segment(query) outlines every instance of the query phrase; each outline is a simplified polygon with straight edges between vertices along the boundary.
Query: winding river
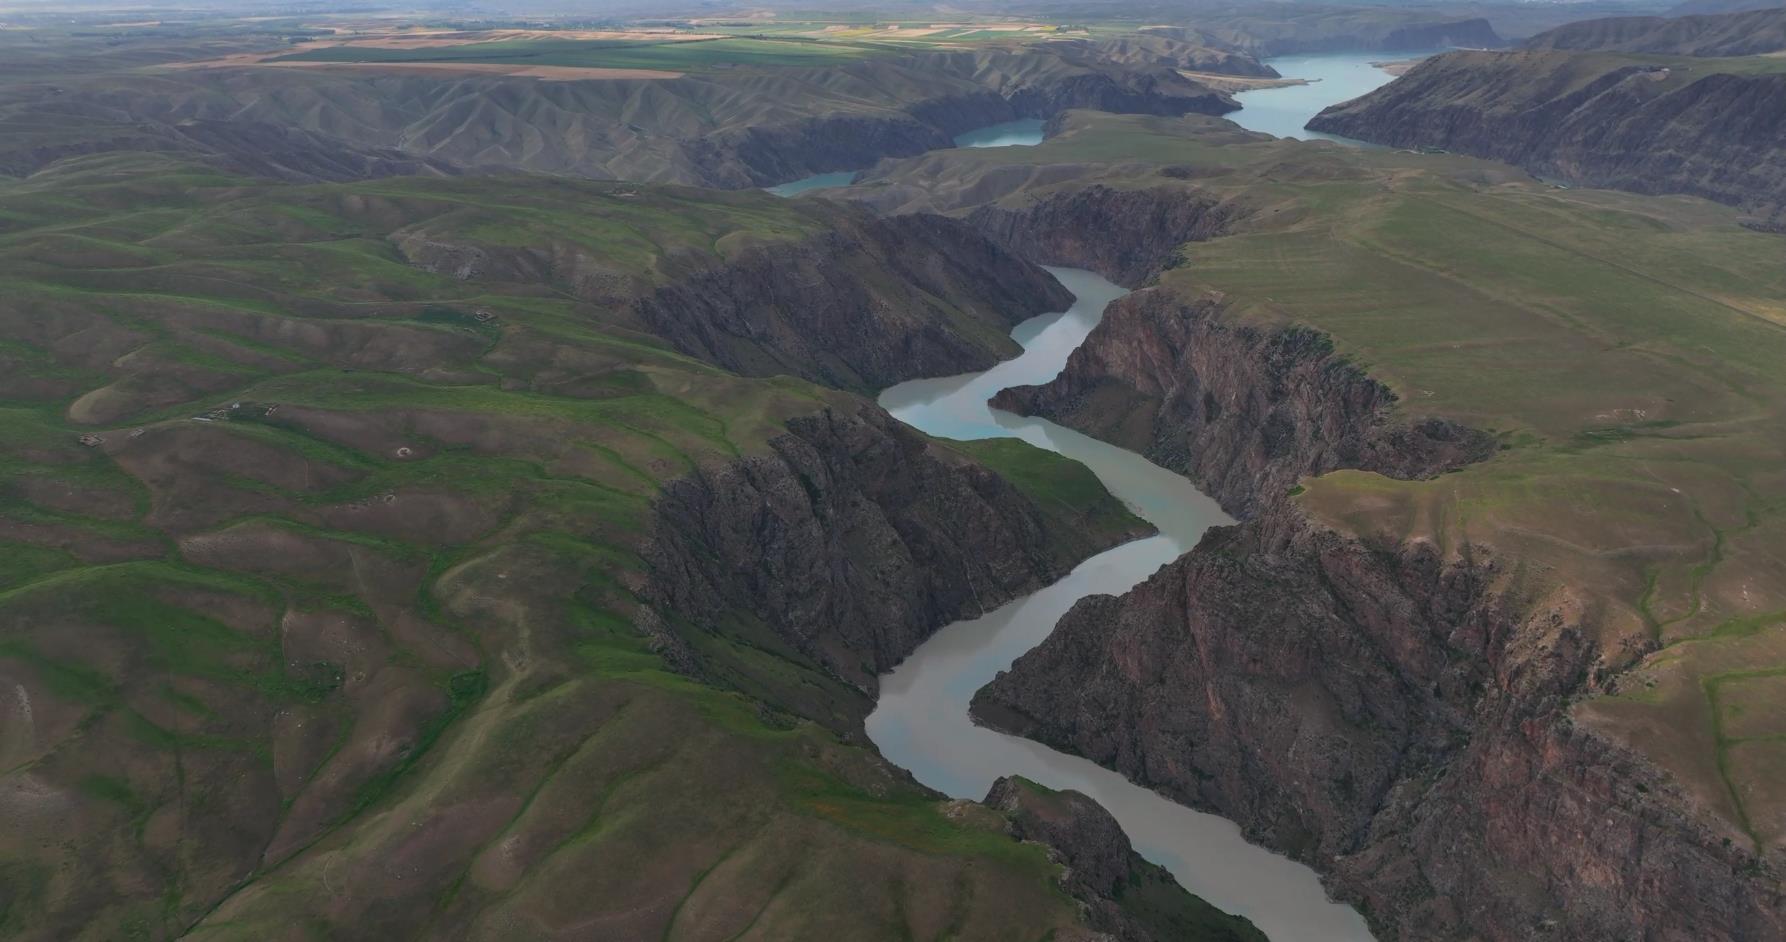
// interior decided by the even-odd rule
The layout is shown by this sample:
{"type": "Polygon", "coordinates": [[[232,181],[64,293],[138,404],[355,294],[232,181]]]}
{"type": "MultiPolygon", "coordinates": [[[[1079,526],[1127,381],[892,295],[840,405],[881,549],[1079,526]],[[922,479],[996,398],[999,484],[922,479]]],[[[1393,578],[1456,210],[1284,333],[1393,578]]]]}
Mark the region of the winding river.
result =
{"type": "MultiPolygon", "coordinates": [[[[882,392],[879,402],[894,416],[934,436],[957,439],[1013,437],[1082,462],[1119,498],[1160,532],[1091,557],[1051,586],[977,617],[943,628],[880,681],[880,699],[866,726],[878,749],[925,784],[954,797],[981,799],[998,776],[1016,773],[1053,788],[1072,788],[1088,794],[1115,815],[1143,855],[1169,869],[1184,887],[1223,909],[1247,917],[1275,942],[1364,942],[1373,938],[1356,910],[1328,899],[1313,870],[1245,841],[1234,823],[1175,803],[1089,761],[975,725],[967,713],[972,694],[1046,637],[1073,603],[1093,593],[1122,594],[1192,547],[1206,528],[1230,521],[1217,505],[1184,478],[1132,453],[1042,420],[1020,417],[989,408],[988,398],[1008,386],[1042,383],[1054,378],[1123,289],[1083,269],[1054,269],[1054,273],[1077,297],[1069,311],[1029,319],[1012,332],[1023,353],[982,373],[904,383],[882,392]]],[[[1283,75],[1315,81],[1242,94],[1243,111],[1230,116],[1244,127],[1287,137],[1317,137],[1301,126],[1324,106],[1358,96],[1389,80],[1390,75],[1369,65],[1383,56],[1343,55],[1272,60],[1283,75]]],[[[988,128],[959,147],[1035,142],[1006,136],[1013,128],[988,128]]]]}
{"type": "Polygon", "coordinates": [[[1072,788],[1088,794],[1115,815],[1143,855],[1171,870],[1182,885],[1223,909],[1249,918],[1275,942],[1342,942],[1372,938],[1353,909],[1328,900],[1313,870],[1244,841],[1236,824],[1177,804],[1090,762],[972,724],[967,707],[974,692],[1047,636],[1067,609],[1088,594],[1124,592],[1191,547],[1208,526],[1230,522],[1217,505],[1184,478],[1132,453],[1039,419],[1023,418],[989,408],[986,399],[1007,386],[1047,382],[1098,322],[1106,305],[1127,291],[1083,269],[1051,269],[1078,299],[1068,311],[1029,319],[1011,333],[1024,349],[1019,356],[978,374],[906,382],[882,392],[879,403],[898,418],[932,435],[957,439],[1013,437],[1078,460],[1095,472],[1108,490],[1160,530],[1158,535],[1122,545],[1086,560],[1063,579],[1027,597],[941,630],[880,681],[880,700],[866,727],[880,751],[926,785],[955,797],[982,799],[996,777],[1015,773],[1054,788],[1072,788]]]}

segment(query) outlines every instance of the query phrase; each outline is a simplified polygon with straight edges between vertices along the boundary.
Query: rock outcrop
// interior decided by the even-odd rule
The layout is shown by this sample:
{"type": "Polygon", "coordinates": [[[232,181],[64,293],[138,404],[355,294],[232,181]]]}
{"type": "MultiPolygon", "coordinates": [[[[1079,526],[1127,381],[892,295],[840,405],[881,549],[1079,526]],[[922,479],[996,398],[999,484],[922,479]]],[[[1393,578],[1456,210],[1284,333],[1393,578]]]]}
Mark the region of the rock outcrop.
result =
{"type": "Polygon", "coordinates": [[[1212,295],[1186,301],[1167,291],[1152,288],[1112,302],[1099,326],[1070,357],[1063,372],[1047,385],[1010,387],[993,398],[997,407],[1022,414],[1041,416],[1139,452],[1160,465],[1188,474],[1233,513],[1244,517],[1281,498],[1301,477],[1346,467],[1369,470],[1400,478],[1427,477],[1486,457],[1495,447],[1488,435],[1440,419],[1407,422],[1394,414],[1395,393],[1334,353],[1328,337],[1310,329],[1232,325],[1222,318],[1220,300],[1212,295]]]}
{"type": "Polygon", "coordinates": [[[1509,162],[1536,174],[1577,184],[1653,194],[1687,194],[1772,215],[1786,203],[1786,74],[1728,74],[1567,52],[1531,51],[1503,53],[1458,52],[1429,58],[1384,87],[1352,101],[1329,107],[1309,122],[1308,128],[1402,148],[1437,148],[1509,162]]]}
{"type": "Polygon", "coordinates": [[[1206,240],[1224,233],[1247,209],[1195,189],[1172,187],[1122,189],[1095,184],[1052,193],[1015,208],[992,203],[974,210],[966,217],[969,223],[1018,256],[1046,265],[1063,265],[1090,269],[1119,284],[1135,288],[1177,262],[1185,243],[1206,240]]]}
{"type": "Polygon", "coordinates": [[[874,406],[865,403],[793,419],[766,455],[746,457],[718,468],[700,470],[668,485],[654,506],[651,545],[645,554],[653,575],[647,597],[660,613],[697,629],[720,629],[722,620],[741,613],[759,620],[784,647],[864,691],[939,627],[980,613],[1053,582],[1079,561],[1145,529],[1131,517],[1114,529],[1093,527],[1046,512],[999,475],[916,433],[874,406]]]}
{"type": "Polygon", "coordinates": [[[1199,546],[1126,595],[1081,600],[1047,639],[977,695],[972,709],[980,721],[1092,759],[1177,800],[1233,818],[1256,840],[1310,863],[1388,939],[1774,938],[1786,931],[1786,911],[1769,868],[1673,781],[1639,756],[1571,721],[1570,703],[1602,685],[1590,602],[1564,585],[1537,594],[1487,547],[1466,546],[1446,556],[1431,544],[1361,537],[1329,528],[1283,496],[1296,476],[1345,466],[1408,477],[1430,475],[1486,454],[1487,437],[1451,424],[1397,419],[1388,390],[1334,355],[1324,337],[1309,330],[1225,324],[1214,298],[1181,305],[1154,290],[1118,302],[1057,381],[1005,394],[1001,407],[1038,413],[1147,453],[1199,480],[1246,522],[1210,531],[1199,546]]]}
{"type": "Polygon", "coordinates": [[[953,374],[986,368],[1017,351],[1007,332],[1022,319],[1070,305],[1072,296],[1043,269],[1012,255],[959,221],[929,214],[877,219],[854,213],[836,229],[794,245],[780,244],[751,249],[727,264],[689,274],[637,301],[636,310],[643,323],[684,353],[748,376],[788,373],[845,389],[874,390],[910,378],[953,374]]]}
{"type": "Polygon", "coordinates": [[[1786,931],[1786,909],[1752,853],[1699,815],[1677,785],[1632,753],[1569,721],[1569,699],[1595,689],[1589,670],[1595,659],[1576,600],[1565,595],[1538,601],[1510,597],[1499,589],[1500,561],[1479,556],[1446,560],[1426,545],[1374,546],[1321,527],[1287,504],[1249,522],[1212,531],[1198,547],[1122,598],[1092,597],[1075,607],[1046,641],[976,696],[973,710],[982,721],[1092,759],[1185,803],[1231,817],[1252,837],[1320,868],[1333,892],[1357,904],[1383,939],[1774,939],[1786,931]]]}
{"type": "Polygon", "coordinates": [[[1065,869],[1062,888],[1085,905],[1089,925],[1124,942],[1195,940],[1202,942],[1265,942],[1265,936],[1244,919],[1226,914],[1181,889],[1166,870],[1140,857],[1114,817],[1089,797],[1075,790],[1050,790],[1022,778],[1006,776],[995,781],[983,802],[1007,815],[1013,837],[1046,845],[1065,869]]]}

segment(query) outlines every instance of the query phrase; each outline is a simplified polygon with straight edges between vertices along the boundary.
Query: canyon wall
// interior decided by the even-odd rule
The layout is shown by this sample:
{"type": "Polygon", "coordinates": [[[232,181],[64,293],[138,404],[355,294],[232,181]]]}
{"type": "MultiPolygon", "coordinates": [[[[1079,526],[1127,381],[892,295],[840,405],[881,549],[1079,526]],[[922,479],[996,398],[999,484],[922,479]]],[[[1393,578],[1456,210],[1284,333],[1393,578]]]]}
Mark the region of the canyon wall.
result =
{"type": "MultiPolygon", "coordinates": [[[[875,406],[862,403],[792,419],[769,453],[698,471],[668,485],[656,503],[647,559],[653,574],[647,597],[658,612],[697,630],[718,629],[735,612],[757,619],[790,651],[861,690],[872,691],[876,680],[943,625],[982,613],[1052,583],[1082,559],[1146,531],[1140,522],[1118,511],[1092,518],[1038,505],[999,475],[903,425],[875,406]]],[[[698,653],[683,647],[683,664],[700,674],[698,653]]]]}
{"type": "Polygon", "coordinates": [[[1438,148],[1508,162],[1536,174],[1578,184],[1652,194],[1686,194],[1749,209],[1765,216],[1779,213],[1786,201],[1786,74],[1730,74],[1562,52],[1455,53],[1429,58],[1388,85],[1355,100],[1327,108],[1308,123],[1308,128],[1401,148],[1438,148]]]}
{"type": "Polygon", "coordinates": [[[1050,384],[1008,388],[994,397],[994,406],[1021,414],[1041,416],[1136,451],[1162,466],[1185,473],[1236,515],[1245,517],[1280,499],[1302,476],[1355,467],[1401,478],[1425,477],[1487,457],[1495,445],[1486,435],[1439,419],[1404,423],[1393,414],[1394,393],[1333,352],[1331,342],[1316,330],[1230,324],[1223,319],[1220,298],[1209,296],[1188,300],[1157,289],[1137,292],[1111,303],[1098,327],[1050,384]]]}
{"type": "Polygon", "coordinates": [[[1305,513],[1286,493],[1297,476],[1337,468],[1368,468],[1404,478],[1431,475],[1485,455],[1490,442],[1467,428],[1397,416],[1388,390],[1334,356],[1325,337],[1305,329],[1229,323],[1213,297],[1179,302],[1153,290],[1119,302],[1054,383],[1005,393],[1000,406],[1035,413],[1147,453],[1197,479],[1245,522],[1212,530],[1197,547],[1124,596],[1083,599],[1044,642],[975,696],[974,713],[984,723],[1093,759],[1179,801],[1232,818],[1254,839],[1315,866],[1335,894],[1358,905],[1383,939],[1635,939],[1774,938],[1786,931],[1786,913],[1770,866],[1645,759],[1570,721],[1569,704],[1602,684],[1590,599],[1564,585],[1528,595],[1506,576],[1518,564],[1478,545],[1446,556],[1425,541],[1402,543],[1338,532],[1305,513]]]}
{"type": "Polygon", "coordinates": [[[645,325],[684,353],[748,376],[789,373],[836,387],[860,390],[878,389],[913,377],[950,375],[984,369],[1018,350],[1007,334],[1013,325],[1036,314],[1067,309],[1073,297],[1044,270],[1011,254],[959,221],[927,214],[871,219],[864,215],[845,220],[836,229],[794,245],[778,244],[748,250],[730,263],[691,273],[639,300],[635,308],[645,325]]]}
{"type": "Polygon", "coordinates": [[[1185,243],[1209,239],[1224,233],[1246,209],[1195,189],[1172,187],[1122,189],[1096,184],[1053,192],[1015,209],[994,203],[978,207],[966,216],[967,221],[994,241],[1023,258],[1045,264],[1087,268],[1119,284],[1136,288],[1165,268],[1175,265],[1185,243]],[[1110,235],[1120,230],[1121,238],[1110,235]]]}

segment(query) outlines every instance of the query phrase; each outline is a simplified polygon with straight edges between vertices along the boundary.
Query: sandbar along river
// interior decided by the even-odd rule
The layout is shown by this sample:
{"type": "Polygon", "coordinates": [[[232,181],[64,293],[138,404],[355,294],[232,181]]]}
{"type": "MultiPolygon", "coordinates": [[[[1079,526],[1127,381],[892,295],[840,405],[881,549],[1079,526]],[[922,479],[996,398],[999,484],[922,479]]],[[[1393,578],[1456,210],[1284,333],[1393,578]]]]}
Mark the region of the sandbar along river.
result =
{"type": "Polygon", "coordinates": [[[1329,901],[1312,870],[1245,841],[1234,823],[1178,805],[1084,759],[1068,756],[1036,743],[973,725],[967,713],[974,692],[1047,636],[1074,601],[1091,594],[1124,592],[1191,547],[1206,528],[1230,520],[1186,479],[1135,454],[1046,422],[991,410],[986,400],[1001,388],[1051,380],[1100,319],[1105,305],[1127,291],[1085,270],[1050,269],[1078,298],[1069,311],[1029,319],[1012,332],[1024,352],[980,374],[906,382],[885,391],[878,400],[892,415],[932,435],[957,439],[1013,437],[1078,460],[1095,472],[1110,492],[1159,529],[1159,535],[1125,544],[1088,559],[1059,582],[981,616],[945,627],[881,680],[880,700],[867,722],[868,733],[887,758],[912,772],[920,782],[955,797],[980,799],[999,775],[1018,774],[1053,788],[1076,788],[1114,813],[1143,856],[1169,868],[1186,888],[1223,909],[1249,918],[1275,942],[1341,942],[1371,938],[1360,916],[1348,906],[1329,901]]]}

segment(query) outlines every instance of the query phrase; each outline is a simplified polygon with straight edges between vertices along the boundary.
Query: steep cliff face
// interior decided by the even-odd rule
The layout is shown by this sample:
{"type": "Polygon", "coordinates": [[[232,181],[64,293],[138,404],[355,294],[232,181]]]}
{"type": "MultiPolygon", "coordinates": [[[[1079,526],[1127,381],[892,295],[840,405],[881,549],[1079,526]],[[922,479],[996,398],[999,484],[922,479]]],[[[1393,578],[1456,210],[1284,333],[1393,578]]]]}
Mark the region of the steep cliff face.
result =
{"type": "Polygon", "coordinates": [[[1786,931],[1786,911],[1752,855],[1699,815],[1677,786],[1630,753],[1569,722],[1567,700],[1593,688],[1587,671],[1594,658],[1576,601],[1565,594],[1537,602],[1509,597],[1498,589],[1499,562],[1491,558],[1442,559],[1429,546],[1370,546],[1312,523],[1291,506],[1281,505],[1247,523],[1214,531],[1193,551],[1123,598],[1093,597],[1076,606],[1049,639],[975,697],[975,715],[999,727],[1090,757],[1176,799],[1236,819],[1252,837],[1319,867],[1336,893],[1358,903],[1383,938],[1610,939],[1776,938],[1786,931]]]}
{"type": "Polygon", "coordinates": [[[1017,322],[1045,311],[1066,309],[1072,298],[1046,271],[1007,252],[962,223],[939,216],[915,215],[883,219],[859,218],[831,232],[792,246],[782,244],[750,250],[728,264],[694,273],[637,301],[639,319],[680,351],[745,375],[789,373],[830,385],[859,390],[879,388],[913,377],[947,375],[985,368],[1016,351],[1007,331],[1017,322]]]}
{"type": "Polygon", "coordinates": [[[1000,392],[993,401],[1001,409],[1043,417],[1119,444],[1193,478],[1232,512],[1244,517],[1277,500],[1301,477],[1343,468],[1366,469],[1401,478],[1425,477],[1486,457],[1494,447],[1490,437],[1443,420],[1402,421],[1391,414],[1396,398],[1389,389],[1333,354],[1331,342],[1316,331],[1233,325],[1222,319],[1220,300],[1210,295],[1187,302],[1159,289],[1134,293],[1111,304],[1101,324],[1071,357],[1062,373],[1047,385],[1015,387],[1000,392]]]}
{"type": "Polygon", "coordinates": [[[1245,207],[1193,189],[1159,187],[1129,190],[1097,184],[1060,191],[1015,208],[994,204],[979,207],[966,217],[969,223],[1018,256],[1040,263],[1088,268],[1124,286],[1137,286],[1176,262],[1184,243],[1205,240],[1221,234],[1247,211],[1245,207]],[[1109,235],[1120,230],[1120,239],[1109,235]]]}
{"type": "Polygon", "coordinates": [[[819,232],[795,241],[766,242],[718,256],[686,246],[661,251],[650,269],[621,266],[587,243],[562,240],[519,246],[492,243],[426,222],[392,233],[394,248],[415,267],[463,279],[551,285],[581,299],[628,316],[628,325],[654,332],[681,353],[747,376],[793,375],[836,387],[865,392],[915,377],[949,375],[988,367],[1018,351],[1007,332],[1024,318],[1069,307],[1073,297],[1045,270],[1008,252],[962,221],[928,214],[881,218],[855,208],[820,204],[800,221],[821,223],[819,232]]]}
{"type": "Polygon", "coordinates": [[[1198,942],[1265,942],[1265,936],[1246,920],[1222,912],[1179,888],[1168,872],[1140,857],[1114,817],[1089,797],[1074,790],[1053,791],[1020,778],[1007,776],[995,781],[983,803],[1006,814],[1013,837],[1046,845],[1054,858],[1065,866],[1063,888],[1085,905],[1088,924],[1124,942],[1191,940],[1198,942]]]}
{"type": "Polygon", "coordinates": [[[647,596],[659,613],[693,628],[719,630],[730,613],[744,613],[765,625],[786,649],[864,691],[940,626],[987,610],[1054,581],[1079,561],[1145,529],[1124,514],[1104,522],[1045,511],[996,473],[926,439],[865,402],[791,420],[786,434],[771,442],[771,453],[700,471],[670,484],[655,505],[651,544],[645,555],[653,574],[647,596]]]}
{"type": "Polygon", "coordinates": [[[1509,162],[1537,174],[1580,184],[1655,194],[1687,194],[1768,213],[1786,204],[1786,74],[1709,74],[1599,56],[1559,52],[1459,53],[1430,58],[1389,84],[1354,101],[1330,107],[1310,121],[1309,128],[1399,147],[1436,147],[1509,162]]]}
{"type": "Polygon", "coordinates": [[[1357,903],[1383,937],[1411,939],[1772,938],[1786,930],[1786,914],[1773,881],[1740,834],[1706,814],[1677,784],[1633,753],[1571,722],[1569,702],[1599,688],[1591,603],[1564,587],[1530,598],[1489,547],[1473,547],[1447,557],[1430,544],[1368,541],[1324,526],[1282,495],[1298,475],[1348,466],[1417,478],[1484,456],[1488,439],[1448,423],[1396,421],[1387,389],[1333,356],[1323,337],[1310,331],[1225,325],[1215,299],[1177,305],[1155,290],[1119,302],[1054,383],[1008,392],[1000,406],[1040,414],[1147,453],[1199,480],[1247,522],[1211,531],[1199,546],[1127,595],[1082,600],[1046,640],[975,697],[979,720],[1093,759],[1176,799],[1235,819],[1254,838],[1317,866],[1336,893],[1357,903]]]}

